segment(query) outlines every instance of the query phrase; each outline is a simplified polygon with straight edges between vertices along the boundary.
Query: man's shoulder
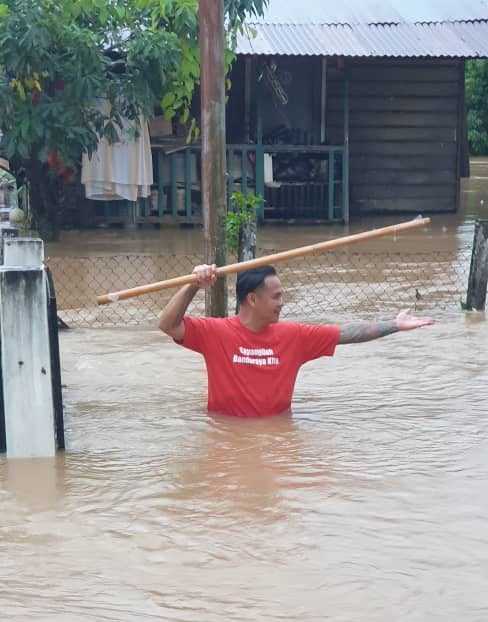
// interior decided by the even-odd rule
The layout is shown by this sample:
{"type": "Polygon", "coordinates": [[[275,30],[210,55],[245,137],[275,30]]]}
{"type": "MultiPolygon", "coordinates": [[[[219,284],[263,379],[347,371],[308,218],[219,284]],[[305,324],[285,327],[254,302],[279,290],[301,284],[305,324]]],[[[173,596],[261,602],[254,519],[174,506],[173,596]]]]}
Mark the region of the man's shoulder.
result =
{"type": "Polygon", "coordinates": [[[185,315],[183,319],[184,327],[184,336],[182,341],[176,341],[178,344],[193,350],[203,353],[204,349],[208,349],[209,344],[228,339],[232,331],[227,318],[200,317],[198,316],[185,315]]]}
{"type": "Polygon", "coordinates": [[[276,329],[285,332],[299,332],[302,328],[302,327],[307,325],[298,322],[285,320],[281,320],[274,325],[276,329]]]}
{"type": "Polygon", "coordinates": [[[283,338],[287,337],[292,338],[298,336],[301,332],[303,324],[297,322],[285,320],[284,321],[280,321],[272,325],[272,330],[275,336],[278,337],[283,338]]]}
{"type": "Polygon", "coordinates": [[[234,324],[231,317],[220,318],[210,317],[202,317],[186,315],[184,319],[186,323],[190,324],[196,327],[201,327],[207,329],[224,329],[228,328],[234,324]]]}
{"type": "Polygon", "coordinates": [[[334,325],[308,323],[289,321],[281,321],[275,325],[277,331],[283,334],[293,334],[299,336],[315,335],[319,333],[327,333],[336,331],[337,327],[334,325]]]}

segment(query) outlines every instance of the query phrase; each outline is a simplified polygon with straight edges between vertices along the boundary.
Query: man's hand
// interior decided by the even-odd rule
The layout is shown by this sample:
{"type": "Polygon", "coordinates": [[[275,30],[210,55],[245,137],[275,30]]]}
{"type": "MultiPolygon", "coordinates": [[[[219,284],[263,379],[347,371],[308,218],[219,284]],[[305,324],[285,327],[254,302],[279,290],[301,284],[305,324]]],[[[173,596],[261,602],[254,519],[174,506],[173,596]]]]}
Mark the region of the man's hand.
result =
{"type": "Polygon", "coordinates": [[[194,267],[193,273],[197,278],[197,286],[200,288],[212,287],[215,283],[217,278],[216,271],[216,264],[210,265],[205,264],[194,267]]]}
{"type": "Polygon", "coordinates": [[[396,324],[399,331],[410,330],[434,324],[435,322],[432,318],[428,317],[418,317],[411,315],[410,309],[400,312],[396,318],[396,324]]]}

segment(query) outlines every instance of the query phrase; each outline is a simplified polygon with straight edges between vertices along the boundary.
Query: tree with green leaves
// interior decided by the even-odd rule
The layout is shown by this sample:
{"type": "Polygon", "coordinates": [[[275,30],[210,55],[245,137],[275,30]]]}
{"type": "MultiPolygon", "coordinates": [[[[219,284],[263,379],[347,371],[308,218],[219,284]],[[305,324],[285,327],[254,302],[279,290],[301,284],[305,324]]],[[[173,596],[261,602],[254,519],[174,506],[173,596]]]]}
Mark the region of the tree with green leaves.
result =
{"type": "MultiPolygon", "coordinates": [[[[117,141],[117,129],[123,117],[135,120],[141,115],[151,116],[159,105],[168,119],[177,115],[180,121],[187,122],[195,87],[199,82],[198,0],[4,0],[0,5],[0,128],[2,134],[0,154],[13,162],[17,170],[23,169],[29,184],[34,227],[44,233],[57,227],[56,186],[78,165],[82,153],[92,154],[102,137],[117,141]],[[110,115],[103,114],[99,105],[101,98],[110,101],[110,115]]],[[[229,46],[233,34],[242,24],[246,14],[262,12],[264,0],[225,0],[229,46]]],[[[229,51],[228,63],[233,59],[229,51]]]]}
{"type": "Polygon", "coordinates": [[[468,132],[468,140],[471,155],[484,155],[488,154],[488,60],[473,60],[466,63],[466,97],[468,132]]]}

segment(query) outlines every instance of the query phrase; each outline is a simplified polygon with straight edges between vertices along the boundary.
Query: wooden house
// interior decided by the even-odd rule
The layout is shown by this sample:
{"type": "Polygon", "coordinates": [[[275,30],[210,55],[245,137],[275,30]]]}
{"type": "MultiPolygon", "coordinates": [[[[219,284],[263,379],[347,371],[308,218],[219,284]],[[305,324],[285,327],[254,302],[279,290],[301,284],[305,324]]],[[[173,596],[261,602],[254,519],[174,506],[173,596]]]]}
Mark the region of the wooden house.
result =
{"type": "MultiPolygon", "coordinates": [[[[249,22],[237,40],[237,54],[227,112],[229,191],[256,192],[264,197],[261,220],[294,222],[345,221],[362,214],[455,212],[459,206],[460,178],[469,174],[464,77],[465,59],[488,57],[488,6],[484,0],[349,0],[339,3],[328,0],[270,0],[264,17],[249,22]]],[[[199,183],[199,146],[182,146],[175,150],[154,141],[156,181],[153,205],[139,206],[133,216],[135,222],[153,221],[201,222],[199,183]]]]}

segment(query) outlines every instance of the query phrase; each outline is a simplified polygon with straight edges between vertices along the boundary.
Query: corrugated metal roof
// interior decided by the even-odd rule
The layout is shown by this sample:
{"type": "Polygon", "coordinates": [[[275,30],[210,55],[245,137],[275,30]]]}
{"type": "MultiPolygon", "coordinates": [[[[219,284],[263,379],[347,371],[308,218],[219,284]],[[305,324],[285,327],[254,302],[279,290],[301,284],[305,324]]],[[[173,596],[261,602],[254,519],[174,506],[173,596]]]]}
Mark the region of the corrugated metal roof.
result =
{"type": "Polygon", "coordinates": [[[341,1],[333,0],[269,0],[264,17],[253,19],[254,23],[269,24],[374,24],[401,23],[470,21],[488,19],[488,0],[345,0],[341,1]]]}
{"type": "Polygon", "coordinates": [[[381,56],[386,57],[445,57],[488,58],[488,21],[473,21],[475,22],[435,23],[404,23],[396,25],[364,24],[355,25],[279,24],[250,24],[238,38],[237,53],[247,55],[313,55],[357,57],[381,56]],[[257,34],[254,38],[252,30],[257,34]]]}

